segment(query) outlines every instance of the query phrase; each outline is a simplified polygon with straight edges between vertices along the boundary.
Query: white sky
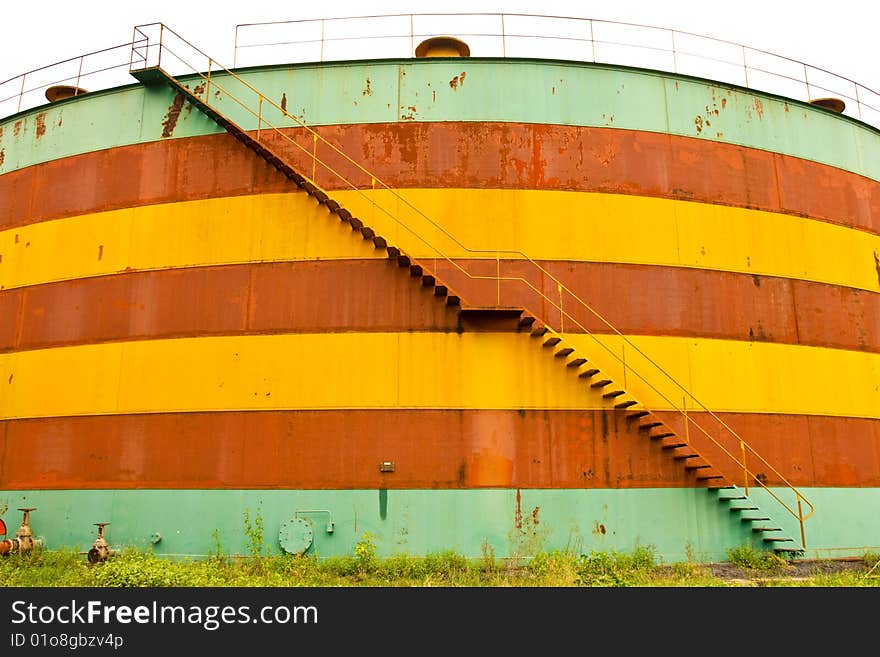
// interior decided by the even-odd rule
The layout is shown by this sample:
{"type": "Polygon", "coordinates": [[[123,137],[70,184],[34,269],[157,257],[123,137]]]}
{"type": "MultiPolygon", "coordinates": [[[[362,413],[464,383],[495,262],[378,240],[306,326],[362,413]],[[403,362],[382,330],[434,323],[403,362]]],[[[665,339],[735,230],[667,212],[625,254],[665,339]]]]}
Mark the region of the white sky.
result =
{"type": "Polygon", "coordinates": [[[134,25],[162,21],[228,68],[233,66],[235,25],[243,23],[393,13],[474,12],[521,13],[579,17],[628,22],[686,31],[735,42],[801,61],[856,81],[875,91],[880,91],[880,51],[877,28],[880,23],[880,4],[874,0],[841,0],[818,2],[814,0],[612,0],[601,3],[575,2],[568,0],[444,0],[438,3],[419,0],[372,0],[368,3],[337,0],[309,3],[293,0],[247,0],[210,2],[182,0],[93,0],[67,1],[45,0],[14,16],[8,7],[4,13],[0,41],[0,82],[32,69],[95,50],[130,41],[134,25]]]}

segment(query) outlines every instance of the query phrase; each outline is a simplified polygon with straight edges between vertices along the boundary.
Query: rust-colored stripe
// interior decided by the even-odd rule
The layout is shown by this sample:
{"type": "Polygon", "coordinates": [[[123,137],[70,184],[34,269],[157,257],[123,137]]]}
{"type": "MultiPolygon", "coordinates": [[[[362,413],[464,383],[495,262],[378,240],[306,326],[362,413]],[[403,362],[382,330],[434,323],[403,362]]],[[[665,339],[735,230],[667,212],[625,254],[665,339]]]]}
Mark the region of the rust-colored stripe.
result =
{"type": "MultiPolygon", "coordinates": [[[[349,411],[237,412],[78,417],[7,421],[0,424],[0,489],[127,488],[286,488],[309,489],[372,488],[468,488],[494,486],[537,488],[633,488],[695,486],[695,477],[620,412],[522,411],[353,410],[349,411]],[[394,473],[380,473],[380,462],[394,461],[394,473]]],[[[795,486],[880,486],[880,422],[860,419],[770,415],[729,415],[729,422],[747,429],[755,448],[767,456],[795,486]]],[[[767,474],[767,484],[779,483],[772,472],[754,465],[754,472],[767,474]]]]}
{"type": "MultiPolygon", "coordinates": [[[[391,187],[517,188],[585,191],[642,195],[698,201],[793,214],[880,233],[880,183],[863,176],[799,158],[746,147],[657,133],[605,128],[486,122],[407,123],[319,127],[321,134],[355,158],[391,187]]],[[[71,215],[156,203],[282,190],[286,184],[282,175],[226,134],[146,143],[85,154],[37,165],[0,176],[0,229],[71,215]]],[[[317,153],[355,185],[370,188],[370,177],[342,160],[325,146],[317,153]]],[[[289,144],[284,149],[304,172],[312,174],[311,158],[289,144]]],[[[346,187],[317,166],[318,182],[329,189],[346,187]]],[[[297,135],[308,154],[312,152],[311,136],[297,135]]]]}
{"type": "MultiPolygon", "coordinates": [[[[139,272],[67,281],[0,291],[0,352],[118,340],[283,331],[290,332],[440,330],[458,330],[457,313],[392,260],[351,260],[252,264],[139,272]]],[[[797,280],[682,268],[596,263],[543,263],[626,335],[665,335],[772,342],[880,352],[880,295],[865,291],[797,280]]],[[[471,303],[493,305],[497,291],[492,281],[454,280],[454,286],[471,303]]],[[[562,306],[592,332],[608,333],[608,327],[565,295],[562,306]]],[[[522,285],[509,285],[524,306],[539,309],[544,317],[554,318],[559,314],[522,285]]],[[[495,268],[495,263],[465,262],[466,268],[495,268]]],[[[553,285],[545,285],[545,295],[556,300],[558,294],[553,285]]],[[[505,263],[505,272],[517,271],[522,263],[505,263]]],[[[483,324],[467,325],[466,330],[489,330],[483,324]]],[[[580,332],[580,327],[569,323],[566,330],[580,332]]]]}
{"type": "Polygon", "coordinates": [[[441,299],[390,260],[355,260],[252,264],[151,271],[72,280],[0,292],[0,351],[29,349],[120,340],[243,333],[352,331],[457,330],[457,313],[441,299]]]}

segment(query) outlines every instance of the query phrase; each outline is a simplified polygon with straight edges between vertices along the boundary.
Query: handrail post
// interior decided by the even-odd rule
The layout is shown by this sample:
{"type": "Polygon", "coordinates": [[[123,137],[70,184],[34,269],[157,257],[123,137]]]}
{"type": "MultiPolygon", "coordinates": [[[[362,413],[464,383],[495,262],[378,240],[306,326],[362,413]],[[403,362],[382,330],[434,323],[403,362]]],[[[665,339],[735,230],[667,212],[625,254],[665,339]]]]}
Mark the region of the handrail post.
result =
{"type": "Polygon", "coordinates": [[[85,55],[81,55],[79,59],[79,63],[78,70],[74,92],[74,96],[78,95],[79,90],[80,86],[80,82],[82,73],[83,63],[85,55]]]}
{"type": "Polygon", "coordinates": [[[502,57],[506,57],[506,45],[505,26],[504,15],[503,12],[500,16],[501,23],[502,51],[502,57]]]}
{"type": "Polygon", "coordinates": [[[802,548],[806,548],[805,534],[804,525],[804,521],[802,509],[802,504],[801,497],[798,493],[797,497],[798,511],[798,515],[800,527],[802,548]]]}
{"type": "Polygon", "coordinates": [[[205,102],[208,103],[210,102],[210,91],[211,75],[211,71],[212,59],[208,57],[208,64],[206,85],[205,94],[205,102]]]}
{"type": "Polygon", "coordinates": [[[592,53],[592,59],[593,63],[596,63],[596,47],[594,29],[593,20],[589,19],[590,38],[592,53]]]}
{"type": "Polygon", "coordinates": [[[157,67],[161,68],[161,61],[163,46],[163,38],[164,24],[160,22],[160,28],[158,46],[159,46],[158,51],[157,67]]]}
{"type": "Polygon", "coordinates": [[[749,484],[748,481],[748,472],[746,460],[746,452],[745,445],[744,441],[740,440],[740,447],[742,456],[742,460],[744,479],[744,484],[745,494],[748,495],[749,484]]]}
{"type": "Polygon", "coordinates": [[[496,250],[496,305],[499,306],[501,305],[501,292],[500,287],[501,287],[500,264],[500,252],[496,250]]]}
{"type": "Polygon", "coordinates": [[[262,115],[262,111],[263,97],[261,93],[258,98],[258,119],[257,136],[257,140],[259,141],[261,133],[262,115]]]}
{"type": "Polygon", "coordinates": [[[23,98],[25,84],[25,80],[27,73],[21,75],[21,85],[18,103],[17,112],[21,112],[21,106],[23,98]]]}
{"type": "Polygon", "coordinates": [[[689,422],[687,407],[686,396],[683,396],[683,412],[685,423],[685,440],[688,445],[690,445],[689,428],[690,420],[689,422]]]}

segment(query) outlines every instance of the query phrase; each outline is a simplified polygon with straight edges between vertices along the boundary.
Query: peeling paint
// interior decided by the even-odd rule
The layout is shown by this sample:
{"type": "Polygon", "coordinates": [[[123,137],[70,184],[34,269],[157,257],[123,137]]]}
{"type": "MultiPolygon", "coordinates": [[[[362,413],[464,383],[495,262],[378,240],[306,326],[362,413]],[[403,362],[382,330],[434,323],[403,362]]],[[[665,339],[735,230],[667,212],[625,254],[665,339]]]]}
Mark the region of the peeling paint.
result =
{"type": "Polygon", "coordinates": [[[284,93],[283,91],[280,103],[281,108],[283,112],[287,112],[287,99],[285,91],[284,93]]]}
{"type": "Polygon", "coordinates": [[[371,96],[372,94],[371,83],[370,77],[366,78],[365,87],[362,92],[362,95],[367,96],[371,96]]]}
{"type": "Polygon", "coordinates": [[[754,100],[754,106],[760,120],[763,118],[763,105],[760,99],[756,98],[754,100]]]}
{"type": "Polygon", "coordinates": [[[4,149],[0,149],[0,166],[2,166],[5,159],[5,151],[4,149]]]}
{"type": "Polygon", "coordinates": [[[463,86],[466,76],[466,72],[461,72],[460,74],[455,76],[449,81],[449,85],[453,90],[457,90],[459,86],[463,86]]]}
{"type": "Polygon", "coordinates": [[[697,115],[694,120],[694,122],[696,129],[697,133],[701,133],[703,128],[703,117],[699,115],[697,115]]]}
{"type": "Polygon", "coordinates": [[[876,250],[873,255],[874,255],[875,267],[877,274],[878,278],[878,282],[880,282],[880,255],[876,250]]]}
{"type": "Polygon", "coordinates": [[[13,136],[16,137],[21,133],[22,127],[22,122],[23,121],[19,120],[15,122],[13,129],[13,136]]]}
{"type": "Polygon", "coordinates": [[[162,122],[163,129],[161,137],[165,138],[170,137],[175,129],[184,101],[184,95],[181,93],[177,93],[162,122]]]}

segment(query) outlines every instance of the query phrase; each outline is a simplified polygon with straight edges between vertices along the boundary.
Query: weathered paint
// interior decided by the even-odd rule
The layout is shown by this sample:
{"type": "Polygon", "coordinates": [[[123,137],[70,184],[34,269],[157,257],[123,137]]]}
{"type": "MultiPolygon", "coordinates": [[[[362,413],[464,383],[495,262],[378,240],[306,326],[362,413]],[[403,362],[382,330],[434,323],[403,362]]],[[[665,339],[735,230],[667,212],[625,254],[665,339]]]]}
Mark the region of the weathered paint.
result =
{"type": "MultiPolygon", "coordinates": [[[[880,233],[880,182],[825,165],[772,152],[678,136],[628,130],[540,124],[439,122],[325,126],[320,129],[322,136],[365,163],[378,178],[391,187],[511,188],[631,194],[737,206],[809,217],[880,233]]],[[[9,228],[61,217],[159,203],[282,191],[291,186],[276,170],[228,134],[149,142],[54,160],[0,176],[0,196],[6,201],[0,209],[0,228],[9,228]]],[[[319,146],[317,155],[352,184],[369,188],[369,177],[324,146],[319,146]]],[[[279,139],[273,144],[303,171],[311,171],[311,157],[279,139]]],[[[317,166],[316,180],[328,190],[345,189],[346,183],[317,166]]],[[[310,153],[312,137],[288,130],[310,153]]]]}
{"type": "MultiPolygon", "coordinates": [[[[218,548],[212,537],[219,533],[224,552],[249,554],[243,511],[262,517],[267,546],[278,554],[277,534],[281,524],[300,509],[325,509],[331,511],[335,532],[325,532],[326,516],[305,514],[314,524],[315,541],[310,553],[325,557],[353,554],[353,546],[367,531],[373,535],[379,555],[436,553],[453,547],[458,553],[478,559],[490,547],[496,557],[532,557],[540,548],[566,547],[578,553],[615,550],[628,551],[649,545],[665,563],[689,561],[727,561],[727,549],[754,540],[747,523],[733,522],[714,494],[698,488],[677,489],[572,489],[389,490],[386,519],[380,517],[379,490],[250,490],[108,490],[0,492],[0,499],[11,509],[25,505],[38,507],[31,517],[35,535],[45,537],[48,547],[89,546],[94,539],[94,522],[112,522],[106,534],[111,545],[151,546],[158,555],[206,555],[218,548]],[[162,539],[153,546],[149,539],[156,532],[162,539]],[[537,522],[532,521],[532,511],[538,508],[537,522]]],[[[880,492],[875,488],[812,488],[802,491],[822,509],[835,511],[817,514],[807,522],[807,557],[863,556],[867,548],[877,552],[877,515],[859,512],[880,506],[880,492]]],[[[792,535],[798,535],[797,523],[782,516],[773,520],[792,535]]],[[[766,496],[755,490],[756,503],[766,505],[766,496]]]]}
{"type": "MultiPolygon", "coordinates": [[[[289,66],[242,71],[243,78],[270,98],[288,97],[288,112],[311,125],[421,121],[501,121],[619,128],[677,135],[747,146],[816,161],[880,180],[880,133],[866,125],[803,103],[671,74],[599,65],[540,61],[484,60],[470,57],[467,62],[431,59],[289,66]],[[447,82],[466,70],[469,82],[452,91],[447,82]],[[359,93],[367,76],[372,80],[374,92],[367,97],[359,93]],[[761,103],[762,113],[755,112],[756,100],[761,103]]],[[[161,139],[176,93],[162,85],[154,87],[125,87],[68,101],[63,106],[39,108],[7,119],[23,122],[19,136],[5,129],[0,144],[6,154],[0,173],[63,157],[108,148],[161,139]],[[35,140],[35,116],[46,114],[47,134],[35,140]],[[132,117],[131,121],[120,121],[119,116],[132,117]]],[[[175,125],[171,138],[220,133],[220,127],[186,103],[175,125]]],[[[216,102],[223,113],[246,129],[256,129],[256,117],[221,94],[216,102]]],[[[222,84],[222,75],[215,76],[211,84],[222,84]]],[[[269,121],[276,120],[265,105],[269,121]]],[[[250,94],[254,108],[257,96],[250,94]]],[[[192,86],[198,81],[184,78],[192,86]]]]}
{"type": "MultiPolygon", "coordinates": [[[[0,490],[134,488],[227,489],[452,488],[506,487],[591,489],[602,488],[670,488],[698,486],[696,478],[619,411],[389,409],[385,410],[264,411],[111,415],[0,421],[0,490]],[[395,463],[395,473],[381,473],[378,465],[388,459],[395,463]]],[[[767,485],[780,485],[780,476],[797,486],[856,487],[880,486],[880,423],[870,419],[801,415],[726,413],[719,415],[779,472],[748,454],[750,470],[765,477],[767,485]]],[[[691,428],[691,441],[709,462],[742,487],[742,468],[691,428]]],[[[664,411],[658,414],[667,425],[679,430],[681,417],[664,411]]],[[[690,417],[701,426],[715,428],[714,419],[694,411],[690,417]]]]}
{"type": "MultiPolygon", "coordinates": [[[[336,197],[384,237],[416,258],[470,258],[495,259],[497,249],[522,251],[535,260],[614,262],[710,269],[808,280],[880,292],[875,254],[880,253],[880,235],[794,216],[733,207],[636,196],[592,193],[524,190],[408,189],[401,194],[429,217],[441,217],[443,230],[456,236],[455,242],[416,212],[396,202],[389,193],[374,192],[381,207],[400,208],[399,218],[423,238],[417,238],[388,215],[376,210],[360,192],[334,192],[336,197]],[[504,217],[503,221],[484,222],[486,216],[504,217]]],[[[367,240],[352,239],[350,229],[304,193],[236,197],[154,205],[54,220],[0,232],[0,285],[6,288],[135,270],[254,261],[384,256],[367,240]]]]}
{"type": "MultiPolygon", "coordinates": [[[[578,409],[607,408],[611,405],[525,333],[373,332],[228,336],[123,342],[46,349],[0,354],[1,418],[179,411],[364,408],[578,409]]],[[[880,418],[880,389],[862,382],[880,381],[880,354],[813,347],[723,340],[631,335],[630,343],[644,352],[713,410],[736,412],[768,412],[880,418]]],[[[653,371],[632,347],[626,352],[627,374],[614,357],[623,355],[620,337],[567,334],[565,340],[603,369],[608,378],[624,383],[636,399],[659,411],[681,402],[681,389],[654,376],[651,390],[631,373],[653,371]]]]}
{"type": "MultiPolygon", "coordinates": [[[[243,333],[349,331],[459,330],[458,310],[438,301],[431,288],[416,285],[388,259],[301,261],[171,269],[92,277],[0,291],[0,352],[121,340],[243,333]]],[[[704,270],[601,263],[562,263],[545,261],[540,264],[605,315],[610,324],[627,334],[670,335],[781,343],[880,352],[880,294],[811,282],[704,270]]],[[[566,331],[609,333],[611,328],[565,296],[565,308],[581,325],[568,322],[566,331]]],[[[455,285],[471,304],[494,304],[497,288],[492,280],[455,285]]],[[[505,286],[505,301],[540,310],[539,300],[522,286],[505,286]]],[[[501,266],[502,272],[528,275],[524,264],[506,261],[501,266]]],[[[551,299],[558,298],[553,280],[533,281],[551,299]]],[[[482,263],[459,260],[459,266],[477,270],[482,263]]],[[[484,329],[479,324],[466,327],[470,330],[484,329]]]]}

